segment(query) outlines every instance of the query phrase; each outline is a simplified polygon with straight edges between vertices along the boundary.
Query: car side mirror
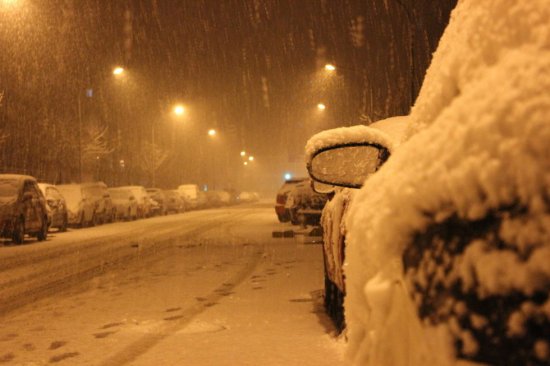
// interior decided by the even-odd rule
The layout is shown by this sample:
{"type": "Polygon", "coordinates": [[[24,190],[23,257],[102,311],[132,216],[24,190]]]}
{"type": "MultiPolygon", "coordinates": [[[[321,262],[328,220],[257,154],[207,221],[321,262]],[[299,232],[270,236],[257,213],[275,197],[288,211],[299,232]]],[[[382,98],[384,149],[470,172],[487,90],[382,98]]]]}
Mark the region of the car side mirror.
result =
{"type": "Polygon", "coordinates": [[[364,142],[366,143],[338,144],[321,149],[314,153],[307,166],[308,171],[312,179],[323,184],[353,188],[360,188],[363,184],[366,178],[377,171],[382,164],[388,159],[389,155],[388,149],[378,144],[364,142]]]}
{"type": "Polygon", "coordinates": [[[335,188],[335,186],[322,183],[319,182],[312,179],[311,182],[311,186],[313,190],[317,193],[324,194],[329,194],[334,192],[335,188]]]}

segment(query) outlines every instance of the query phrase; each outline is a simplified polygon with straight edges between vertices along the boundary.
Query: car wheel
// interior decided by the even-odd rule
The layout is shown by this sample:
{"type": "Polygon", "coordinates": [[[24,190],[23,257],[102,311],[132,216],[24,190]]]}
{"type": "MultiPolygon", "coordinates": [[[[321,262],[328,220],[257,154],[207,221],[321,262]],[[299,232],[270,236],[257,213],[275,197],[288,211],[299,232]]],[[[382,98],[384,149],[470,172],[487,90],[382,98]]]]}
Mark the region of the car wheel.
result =
{"type": "Polygon", "coordinates": [[[21,244],[24,242],[25,228],[25,224],[24,219],[25,218],[21,217],[15,221],[12,235],[12,239],[15,244],[21,244]]]}
{"type": "Polygon", "coordinates": [[[47,239],[48,231],[48,225],[47,218],[43,218],[42,223],[41,229],[40,230],[37,234],[37,236],[36,236],[38,241],[44,241],[47,239]]]}
{"type": "Polygon", "coordinates": [[[67,231],[68,223],[68,218],[66,214],[65,214],[63,218],[63,220],[61,226],[59,227],[59,231],[61,232],[65,232],[67,231]]]}

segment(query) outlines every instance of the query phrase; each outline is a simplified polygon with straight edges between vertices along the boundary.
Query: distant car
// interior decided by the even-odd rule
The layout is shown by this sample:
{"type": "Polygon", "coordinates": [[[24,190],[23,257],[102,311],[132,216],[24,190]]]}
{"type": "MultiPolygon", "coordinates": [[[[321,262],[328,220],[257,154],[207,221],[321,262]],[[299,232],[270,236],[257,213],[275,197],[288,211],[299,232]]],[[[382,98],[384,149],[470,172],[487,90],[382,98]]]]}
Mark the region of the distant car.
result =
{"type": "Polygon", "coordinates": [[[36,179],[30,176],[10,174],[0,174],[0,236],[4,238],[10,238],[14,243],[19,244],[23,243],[25,234],[36,237],[40,241],[46,240],[48,232],[48,214],[45,199],[37,184],[36,179]]]}
{"type": "Polygon", "coordinates": [[[186,208],[189,209],[195,209],[199,208],[199,189],[197,184],[186,184],[178,186],[177,190],[181,197],[185,200],[186,208]]]}
{"type": "Polygon", "coordinates": [[[142,186],[124,186],[115,188],[120,188],[129,189],[135,197],[137,203],[138,211],[138,217],[141,218],[150,217],[152,213],[151,211],[152,203],[149,196],[146,191],[146,189],[142,186]]]}
{"type": "Polygon", "coordinates": [[[257,202],[259,200],[259,196],[257,192],[244,191],[240,193],[237,198],[238,202],[245,203],[257,202]]]}
{"type": "Polygon", "coordinates": [[[134,196],[130,189],[120,188],[109,188],[108,190],[114,205],[116,214],[116,220],[133,220],[137,219],[138,215],[138,206],[137,201],[134,196]]]}
{"type": "Polygon", "coordinates": [[[321,132],[314,136],[310,140],[312,146],[317,146],[316,150],[311,150],[308,156],[309,161],[314,160],[320,166],[307,165],[313,176],[318,181],[313,185],[320,190],[332,191],[330,200],[323,209],[321,223],[323,230],[323,253],[325,273],[325,308],[339,330],[343,329],[345,325],[343,304],[346,292],[344,269],[347,228],[346,222],[350,207],[357,189],[363,185],[363,180],[352,180],[361,173],[361,177],[365,177],[377,171],[397,147],[407,126],[407,117],[400,116],[378,121],[368,126],[357,126],[349,128],[340,128],[321,132]],[[354,146],[356,155],[349,166],[344,166],[346,156],[336,154],[332,155],[331,150],[335,150],[340,146],[354,146]],[[323,186],[319,182],[333,183],[344,179],[353,181],[354,185],[350,188],[342,188],[331,185],[323,186]],[[322,141],[330,141],[335,145],[325,146],[322,141]],[[364,153],[359,153],[360,144],[364,145],[364,153]],[[330,159],[323,160],[324,154],[330,154],[330,159]],[[323,170],[324,176],[318,174],[318,170],[323,170]],[[364,165],[359,161],[355,159],[363,159],[364,165]]]}
{"type": "Polygon", "coordinates": [[[178,192],[174,190],[163,190],[165,198],[166,198],[165,203],[166,209],[168,213],[177,213],[184,212],[185,210],[185,205],[178,192]]]}
{"type": "Polygon", "coordinates": [[[106,185],[102,182],[92,182],[88,183],[83,183],[82,187],[84,195],[90,200],[94,202],[95,208],[95,223],[100,224],[114,221],[116,213],[110,196],[106,185]]]}
{"type": "Polygon", "coordinates": [[[37,184],[45,197],[48,209],[49,223],[49,228],[57,228],[59,231],[64,232],[67,230],[68,222],[68,213],[65,200],[64,198],[55,185],[48,184],[44,183],[37,184]]]}
{"type": "Polygon", "coordinates": [[[78,227],[93,226],[99,223],[99,218],[96,213],[97,203],[98,199],[96,195],[90,195],[89,190],[84,189],[84,185],[80,184],[65,184],[56,186],[59,192],[61,193],[65,200],[68,214],[68,224],[72,226],[78,227]]]}
{"type": "Polygon", "coordinates": [[[287,208],[285,207],[288,193],[290,192],[293,186],[308,179],[309,178],[297,178],[291,179],[285,181],[276,194],[275,211],[280,222],[286,222],[290,221],[290,214],[287,208]]]}
{"type": "Polygon", "coordinates": [[[163,215],[167,215],[168,211],[166,203],[167,199],[165,195],[164,191],[158,188],[147,188],[146,190],[150,197],[156,202],[156,207],[154,203],[153,206],[153,210],[154,214],[163,215]]]}
{"type": "Polygon", "coordinates": [[[308,179],[294,185],[287,195],[287,199],[285,205],[285,210],[287,210],[289,215],[290,221],[293,225],[319,225],[322,211],[327,201],[327,195],[318,193],[313,190],[311,185],[311,181],[308,179]]]}

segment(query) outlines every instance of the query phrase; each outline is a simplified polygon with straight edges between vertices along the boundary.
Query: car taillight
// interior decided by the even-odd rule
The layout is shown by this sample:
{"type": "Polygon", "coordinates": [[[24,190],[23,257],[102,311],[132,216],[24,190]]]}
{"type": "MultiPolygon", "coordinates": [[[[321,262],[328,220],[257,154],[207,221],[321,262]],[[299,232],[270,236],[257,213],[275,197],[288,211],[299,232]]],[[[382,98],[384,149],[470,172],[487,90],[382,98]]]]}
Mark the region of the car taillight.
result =
{"type": "Polygon", "coordinates": [[[276,202],[279,204],[284,204],[286,203],[286,199],[287,199],[286,195],[282,195],[280,194],[276,196],[276,202]]]}

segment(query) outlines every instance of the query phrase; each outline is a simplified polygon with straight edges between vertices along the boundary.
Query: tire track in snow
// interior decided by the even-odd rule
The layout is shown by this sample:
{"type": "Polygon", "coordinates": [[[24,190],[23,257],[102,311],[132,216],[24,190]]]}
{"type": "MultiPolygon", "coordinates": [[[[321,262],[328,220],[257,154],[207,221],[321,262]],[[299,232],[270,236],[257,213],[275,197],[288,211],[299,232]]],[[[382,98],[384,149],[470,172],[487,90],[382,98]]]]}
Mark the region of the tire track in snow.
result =
{"type": "Polygon", "coordinates": [[[11,261],[0,272],[0,316],[4,316],[10,312],[28,304],[55,294],[60,291],[73,287],[104,273],[111,267],[120,265],[132,260],[151,255],[170,247],[175,240],[186,240],[214,229],[228,220],[234,221],[251,212],[245,209],[230,216],[227,212],[205,211],[203,215],[195,215],[196,217],[182,217],[178,225],[170,226],[170,222],[151,223],[143,222],[142,229],[130,233],[126,231],[110,235],[105,235],[66,247],[66,246],[51,248],[44,247],[37,250],[32,250],[26,258],[24,250],[16,257],[12,256],[11,261]]]}
{"type": "MultiPolygon", "coordinates": [[[[167,322],[161,331],[147,334],[99,364],[99,366],[118,366],[127,364],[137,359],[148,351],[164,339],[174,334],[188,326],[195,318],[211,306],[224,298],[228,292],[230,292],[250,277],[260,262],[264,255],[264,250],[252,250],[245,266],[241,267],[232,277],[224,279],[224,281],[207,295],[201,298],[201,301],[181,311],[178,316],[167,322]]],[[[242,222],[241,218],[251,214],[247,213],[243,215],[233,215],[230,222],[225,224],[229,230],[231,227],[236,225],[236,221],[242,222]]],[[[242,238],[242,241],[247,243],[260,249],[260,245],[250,244],[247,239],[242,238]]]]}

